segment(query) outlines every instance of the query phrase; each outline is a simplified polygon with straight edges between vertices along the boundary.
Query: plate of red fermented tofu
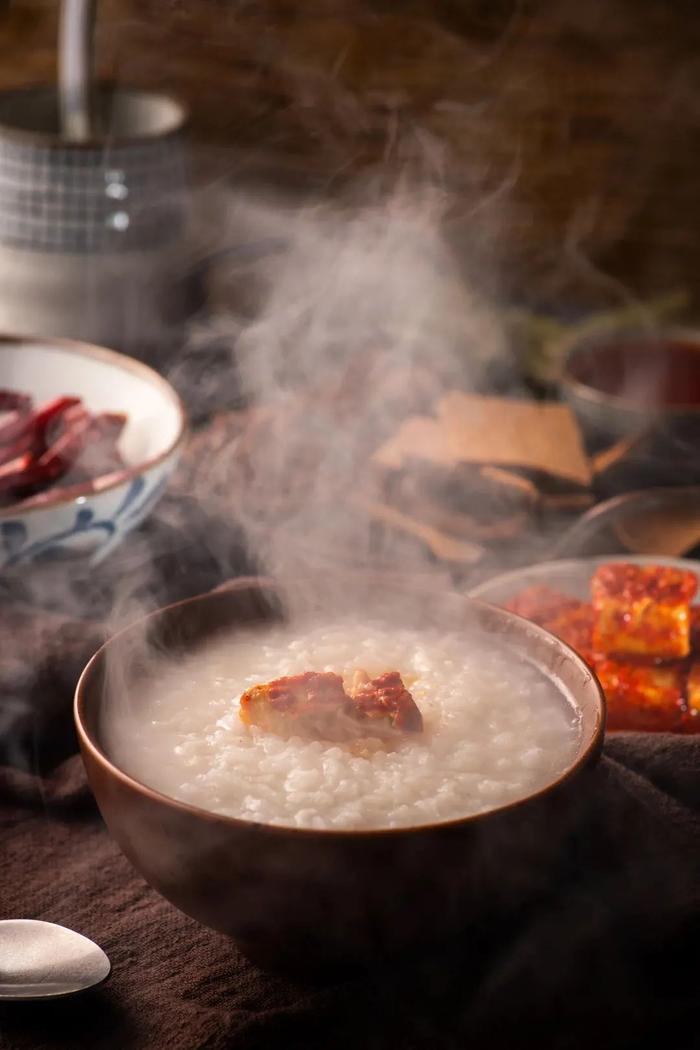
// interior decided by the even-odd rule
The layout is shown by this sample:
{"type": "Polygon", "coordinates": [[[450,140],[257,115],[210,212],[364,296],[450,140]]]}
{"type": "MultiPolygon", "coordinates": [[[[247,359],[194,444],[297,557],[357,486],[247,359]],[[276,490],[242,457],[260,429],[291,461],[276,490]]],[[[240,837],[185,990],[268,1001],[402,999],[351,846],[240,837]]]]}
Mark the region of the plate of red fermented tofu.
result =
{"type": "Polygon", "coordinates": [[[601,558],[548,562],[495,577],[472,590],[470,595],[497,604],[542,626],[574,649],[597,676],[607,700],[607,730],[700,733],[700,562],[650,556],[621,559],[601,558]]]}

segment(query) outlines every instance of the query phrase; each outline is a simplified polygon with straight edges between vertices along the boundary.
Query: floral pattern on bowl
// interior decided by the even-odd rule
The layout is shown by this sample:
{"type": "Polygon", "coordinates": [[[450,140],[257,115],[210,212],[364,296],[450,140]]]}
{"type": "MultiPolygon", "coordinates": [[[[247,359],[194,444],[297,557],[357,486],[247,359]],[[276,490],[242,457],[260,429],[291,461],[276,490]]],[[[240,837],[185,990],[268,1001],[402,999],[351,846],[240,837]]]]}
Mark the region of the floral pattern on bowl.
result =
{"type": "Polygon", "coordinates": [[[107,493],[99,494],[89,500],[85,497],[79,497],[65,507],[65,521],[56,521],[57,531],[48,536],[42,534],[42,530],[33,529],[31,518],[13,518],[0,521],[0,569],[11,570],[30,562],[41,563],[89,558],[91,564],[97,564],[113,550],[126,534],[142,522],[159,499],[177,461],[173,460],[165,469],[151,471],[149,476],[138,476],[107,493]],[[116,509],[112,510],[109,504],[116,504],[116,509]]]}
{"type": "Polygon", "coordinates": [[[0,385],[31,392],[38,400],[66,392],[78,394],[95,410],[124,410],[128,416],[124,454],[127,468],[122,478],[93,491],[90,485],[68,497],[57,486],[55,496],[39,504],[17,504],[0,510],[0,573],[20,572],[33,564],[85,561],[94,566],[110,554],[130,531],[144,520],[160,498],[177,463],[186,430],[185,415],[178,397],[166,381],[146,366],[114,352],[69,341],[33,341],[0,337],[0,385]]]}

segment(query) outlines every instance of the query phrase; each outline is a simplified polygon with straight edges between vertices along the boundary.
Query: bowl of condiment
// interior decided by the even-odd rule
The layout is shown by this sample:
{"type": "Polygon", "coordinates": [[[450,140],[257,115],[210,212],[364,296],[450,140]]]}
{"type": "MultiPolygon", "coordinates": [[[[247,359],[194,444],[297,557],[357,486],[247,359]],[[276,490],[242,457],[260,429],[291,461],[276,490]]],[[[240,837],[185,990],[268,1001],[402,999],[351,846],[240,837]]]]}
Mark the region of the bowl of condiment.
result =
{"type": "Polygon", "coordinates": [[[129,531],[141,523],[160,497],[175,466],[187,432],[186,416],[181,400],[166,380],[148,366],[108,349],[67,340],[50,340],[3,336],[0,340],[0,572],[21,572],[33,564],[62,561],[98,563],[114,549],[129,531]]]}
{"type": "MultiPolygon", "coordinates": [[[[591,446],[601,448],[623,438],[654,430],[668,453],[686,451],[689,461],[700,446],[700,333],[687,327],[663,330],[633,329],[576,340],[567,348],[562,384],[562,393],[573,409],[591,446]]],[[[663,457],[665,451],[659,448],[658,457],[663,457]]]]}
{"type": "Polygon", "coordinates": [[[470,596],[499,605],[540,625],[574,648],[597,675],[607,698],[607,729],[700,734],[700,607],[697,603],[700,561],[649,554],[616,559],[608,556],[544,562],[494,576],[471,590],[470,596]]]}
{"type": "Polygon", "coordinates": [[[605,707],[597,683],[583,661],[549,633],[507,612],[445,592],[409,590],[373,576],[363,596],[357,574],[342,587],[325,583],[299,603],[272,581],[251,579],[156,612],[110,640],[90,661],[77,686],[74,717],[89,781],[112,836],[149,883],[182,911],[235,939],[248,956],[271,969],[322,970],[327,965],[366,962],[455,935],[508,902],[514,908],[561,858],[560,816],[586,797],[586,777],[601,748],[605,707]]]}

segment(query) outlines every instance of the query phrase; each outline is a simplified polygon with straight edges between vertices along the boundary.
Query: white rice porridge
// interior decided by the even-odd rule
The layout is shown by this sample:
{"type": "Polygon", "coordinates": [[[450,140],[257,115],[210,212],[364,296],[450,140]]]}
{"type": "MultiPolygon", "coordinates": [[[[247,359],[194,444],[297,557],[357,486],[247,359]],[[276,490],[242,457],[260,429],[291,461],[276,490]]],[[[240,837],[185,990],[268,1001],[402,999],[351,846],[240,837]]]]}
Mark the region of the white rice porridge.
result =
{"type": "Polygon", "coordinates": [[[525,796],[553,781],[568,767],[576,751],[580,730],[577,710],[563,688],[528,661],[480,636],[343,623],[300,631],[283,625],[233,634],[159,670],[144,695],[114,707],[106,726],[109,755],[126,773],[169,796],[207,810],[252,821],[306,828],[357,829],[425,824],[483,812],[525,796]],[[347,679],[359,667],[374,675],[398,669],[424,717],[424,734],[406,733],[393,751],[379,748],[366,758],[336,744],[315,740],[285,739],[240,721],[239,696],[252,685],[307,671],[334,671],[347,679]]]}

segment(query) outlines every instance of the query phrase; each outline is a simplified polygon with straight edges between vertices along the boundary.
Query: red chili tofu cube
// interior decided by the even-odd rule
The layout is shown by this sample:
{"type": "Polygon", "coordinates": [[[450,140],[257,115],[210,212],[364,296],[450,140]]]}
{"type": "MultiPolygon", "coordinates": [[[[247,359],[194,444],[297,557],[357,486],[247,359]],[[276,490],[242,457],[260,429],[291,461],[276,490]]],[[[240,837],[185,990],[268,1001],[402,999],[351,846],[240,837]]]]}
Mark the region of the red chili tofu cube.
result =
{"type": "Polygon", "coordinates": [[[697,589],[697,578],[693,572],[660,566],[643,566],[626,563],[610,563],[598,568],[592,579],[592,594],[595,619],[593,634],[593,646],[596,652],[616,656],[638,656],[658,660],[672,660],[686,657],[690,650],[690,602],[697,589]]]}
{"type": "Polygon", "coordinates": [[[688,674],[686,690],[686,698],[689,711],[696,712],[700,717],[700,662],[695,662],[691,664],[688,674]]]}
{"type": "Polygon", "coordinates": [[[577,609],[581,604],[578,600],[543,585],[534,585],[519,592],[506,602],[504,608],[534,622],[542,625],[570,609],[577,609]]]}
{"type": "Polygon", "coordinates": [[[682,729],[684,733],[700,733],[700,662],[694,662],[689,667],[686,683],[686,710],[682,719],[682,729]]]}
{"type": "Polygon", "coordinates": [[[593,658],[593,637],[594,615],[592,604],[577,602],[554,617],[543,622],[544,627],[574,649],[588,664],[592,666],[593,658]]]}
{"type": "Polygon", "coordinates": [[[594,660],[594,669],[605,694],[608,707],[607,727],[611,730],[641,730],[674,731],[680,728],[685,706],[684,694],[685,672],[683,663],[661,665],[637,664],[596,656],[594,660]]]}
{"type": "Polygon", "coordinates": [[[700,606],[691,606],[690,611],[690,643],[692,652],[700,652],[700,606]]]}

